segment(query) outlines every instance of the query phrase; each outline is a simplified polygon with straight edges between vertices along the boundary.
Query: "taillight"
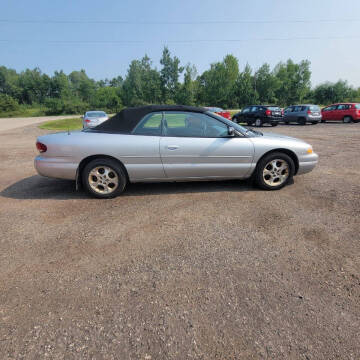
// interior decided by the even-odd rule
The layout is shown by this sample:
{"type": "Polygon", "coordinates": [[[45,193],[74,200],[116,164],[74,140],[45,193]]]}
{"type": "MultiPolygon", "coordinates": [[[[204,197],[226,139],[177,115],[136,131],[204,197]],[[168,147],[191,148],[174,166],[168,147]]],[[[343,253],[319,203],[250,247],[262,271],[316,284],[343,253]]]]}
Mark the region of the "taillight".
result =
{"type": "Polygon", "coordinates": [[[312,113],[309,109],[307,112],[308,115],[311,115],[312,113]]]}
{"type": "Polygon", "coordinates": [[[85,119],[86,124],[87,123],[90,123],[92,121],[88,119],[85,119]]]}
{"type": "Polygon", "coordinates": [[[266,110],[266,113],[265,111],[266,116],[270,116],[271,114],[271,110],[266,110]]]}
{"type": "Polygon", "coordinates": [[[44,144],[40,142],[37,142],[36,145],[36,147],[40,153],[46,152],[47,150],[47,146],[44,144]]]}

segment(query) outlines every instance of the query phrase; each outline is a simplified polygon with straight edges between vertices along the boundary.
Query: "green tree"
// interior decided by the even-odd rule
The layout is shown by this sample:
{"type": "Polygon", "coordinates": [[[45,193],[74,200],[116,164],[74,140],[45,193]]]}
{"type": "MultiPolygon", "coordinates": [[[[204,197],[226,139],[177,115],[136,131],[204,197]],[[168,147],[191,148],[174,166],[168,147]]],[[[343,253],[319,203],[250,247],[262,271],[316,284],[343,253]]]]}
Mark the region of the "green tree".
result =
{"type": "Polygon", "coordinates": [[[115,87],[111,87],[101,87],[97,90],[93,99],[92,100],[91,104],[93,108],[107,111],[112,112],[118,112],[123,108],[122,103],[118,91],[115,87]]]}
{"type": "Polygon", "coordinates": [[[178,104],[187,105],[191,105],[191,106],[195,105],[196,99],[196,84],[195,80],[197,72],[195,66],[191,66],[189,63],[185,68],[184,80],[182,84],[180,86],[178,91],[176,95],[176,101],[178,104]]]}
{"type": "Polygon", "coordinates": [[[8,112],[16,110],[19,108],[19,104],[18,103],[15,99],[10,96],[6,94],[0,93],[0,112],[8,112]]]}
{"type": "Polygon", "coordinates": [[[96,85],[94,80],[89,78],[86,73],[83,69],[79,71],[74,71],[69,74],[69,78],[71,85],[72,91],[76,97],[80,99],[85,102],[89,102],[95,93],[96,85]]]}
{"type": "Polygon", "coordinates": [[[271,72],[269,64],[265,63],[256,71],[254,78],[255,89],[257,93],[258,98],[258,102],[265,104],[272,104],[277,102],[276,93],[280,85],[280,83],[276,76],[271,72]]]}
{"type": "Polygon", "coordinates": [[[286,64],[280,63],[275,67],[274,72],[275,77],[279,80],[279,85],[275,92],[275,95],[281,105],[285,106],[286,105],[302,102],[304,98],[306,98],[309,93],[311,84],[310,79],[311,79],[310,62],[307,60],[303,60],[298,64],[294,63],[290,58],[286,64]]]}
{"type": "Polygon", "coordinates": [[[133,60],[130,65],[122,87],[123,89],[123,103],[127,106],[132,106],[160,102],[161,94],[161,82],[160,75],[157,70],[152,68],[152,64],[150,58],[146,55],[140,60],[133,60]]]}
{"type": "Polygon", "coordinates": [[[252,104],[256,104],[258,101],[258,95],[255,89],[254,77],[252,75],[252,70],[248,63],[244,69],[244,71],[240,73],[237,80],[235,84],[235,94],[236,106],[241,108],[241,107],[252,104]]]}
{"type": "Polygon", "coordinates": [[[237,103],[235,95],[235,86],[239,76],[238,60],[232,55],[227,55],[222,62],[211,64],[210,69],[203,73],[198,80],[199,82],[199,101],[204,105],[227,107],[231,107],[236,106],[237,103]]]}
{"type": "Polygon", "coordinates": [[[175,101],[177,92],[180,86],[179,79],[180,74],[183,72],[184,68],[180,66],[180,60],[176,56],[172,57],[169,50],[166,46],[163,51],[162,57],[159,63],[163,66],[160,71],[161,86],[162,96],[162,101],[165,103],[174,103],[175,101]]]}
{"type": "Polygon", "coordinates": [[[340,80],[335,83],[328,82],[318,85],[312,92],[312,96],[315,103],[322,104],[326,104],[347,101],[354,101],[357,97],[358,92],[353,88],[349,86],[347,82],[342,80],[340,80]]]}

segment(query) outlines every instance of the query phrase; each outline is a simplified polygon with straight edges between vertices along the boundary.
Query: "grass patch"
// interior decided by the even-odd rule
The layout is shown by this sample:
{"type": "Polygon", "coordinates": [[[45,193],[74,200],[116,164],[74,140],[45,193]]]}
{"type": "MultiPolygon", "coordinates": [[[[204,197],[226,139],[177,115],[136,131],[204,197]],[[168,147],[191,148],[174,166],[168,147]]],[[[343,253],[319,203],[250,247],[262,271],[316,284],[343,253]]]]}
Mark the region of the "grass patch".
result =
{"type": "Polygon", "coordinates": [[[42,107],[43,108],[37,107],[29,107],[25,105],[20,105],[19,109],[13,111],[5,112],[0,112],[0,118],[22,117],[32,117],[45,116],[46,108],[42,107]]]}
{"type": "Polygon", "coordinates": [[[65,119],[49,121],[41,124],[38,128],[48,130],[65,131],[70,130],[72,131],[74,130],[78,130],[82,129],[82,119],[80,118],[71,118],[69,119],[65,119]]]}

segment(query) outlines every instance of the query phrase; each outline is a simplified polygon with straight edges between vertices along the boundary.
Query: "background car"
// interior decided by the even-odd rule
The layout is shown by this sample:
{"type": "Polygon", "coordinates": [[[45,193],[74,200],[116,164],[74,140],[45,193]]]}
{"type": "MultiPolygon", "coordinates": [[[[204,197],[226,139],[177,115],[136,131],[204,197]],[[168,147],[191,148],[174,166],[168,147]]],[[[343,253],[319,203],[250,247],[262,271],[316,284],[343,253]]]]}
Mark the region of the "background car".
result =
{"type": "Polygon", "coordinates": [[[89,111],[85,113],[83,117],[83,128],[91,128],[96,126],[109,119],[108,115],[103,111],[89,111]]]}
{"type": "Polygon", "coordinates": [[[305,125],[307,122],[312,124],[316,124],[321,121],[322,116],[321,115],[321,110],[319,106],[310,104],[306,104],[304,105],[295,105],[287,107],[284,111],[284,120],[283,118],[284,123],[288,124],[291,122],[295,122],[301,125],[305,125]]]}
{"type": "Polygon", "coordinates": [[[324,108],[321,110],[322,116],[322,123],[329,120],[334,121],[343,121],[344,123],[359,122],[360,120],[360,103],[340,103],[336,104],[333,104],[324,108]]]}
{"type": "Polygon", "coordinates": [[[238,113],[233,116],[232,120],[237,123],[246,123],[250,126],[256,125],[254,126],[260,127],[267,123],[273,126],[277,126],[279,122],[283,120],[283,114],[280,108],[276,106],[262,105],[254,105],[245,107],[242,111],[238,113]]]}
{"type": "Polygon", "coordinates": [[[205,109],[218,115],[228,119],[231,120],[231,115],[230,111],[223,110],[222,108],[216,107],[205,107],[205,109]]]}
{"type": "Polygon", "coordinates": [[[128,182],[184,181],[198,180],[243,179],[252,177],[260,188],[268,190],[277,190],[286,185],[294,175],[307,173],[317,165],[318,157],[309,144],[301,140],[268,133],[264,134],[247,129],[205,109],[185,106],[159,105],[125,109],[107,121],[94,128],[75,132],[50,134],[38,137],[36,146],[40,153],[35,160],[35,167],[40,175],[57,178],[71,179],[82,184],[92,195],[102,198],[111,198],[123,192],[128,182]]]}

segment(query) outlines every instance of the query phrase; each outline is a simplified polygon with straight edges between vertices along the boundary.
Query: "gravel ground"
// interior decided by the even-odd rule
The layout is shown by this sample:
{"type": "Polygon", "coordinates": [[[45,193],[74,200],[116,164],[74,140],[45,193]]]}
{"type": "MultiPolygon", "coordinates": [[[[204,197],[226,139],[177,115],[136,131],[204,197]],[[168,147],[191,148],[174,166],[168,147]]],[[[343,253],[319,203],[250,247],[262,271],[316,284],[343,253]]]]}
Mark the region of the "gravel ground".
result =
{"type": "Polygon", "coordinates": [[[36,175],[33,165],[36,135],[46,133],[34,125],[0,133],[0,159],[4,173],[0,178],[0,359],[353,359],[360,359],[360,238],[359,234],[360,196],[360,124],[321,124],[314,126],[282,126],[264,129],[302,138],[311,143],[320,157],[320,163],[312,173],[294,178],[294,183],[277,192],[266,192],[255,189],[246,181],[130,185],[123,196],[105,201],[90,198],[82,192],[76,192],[72,182],[42,178],[36,175]]]}

